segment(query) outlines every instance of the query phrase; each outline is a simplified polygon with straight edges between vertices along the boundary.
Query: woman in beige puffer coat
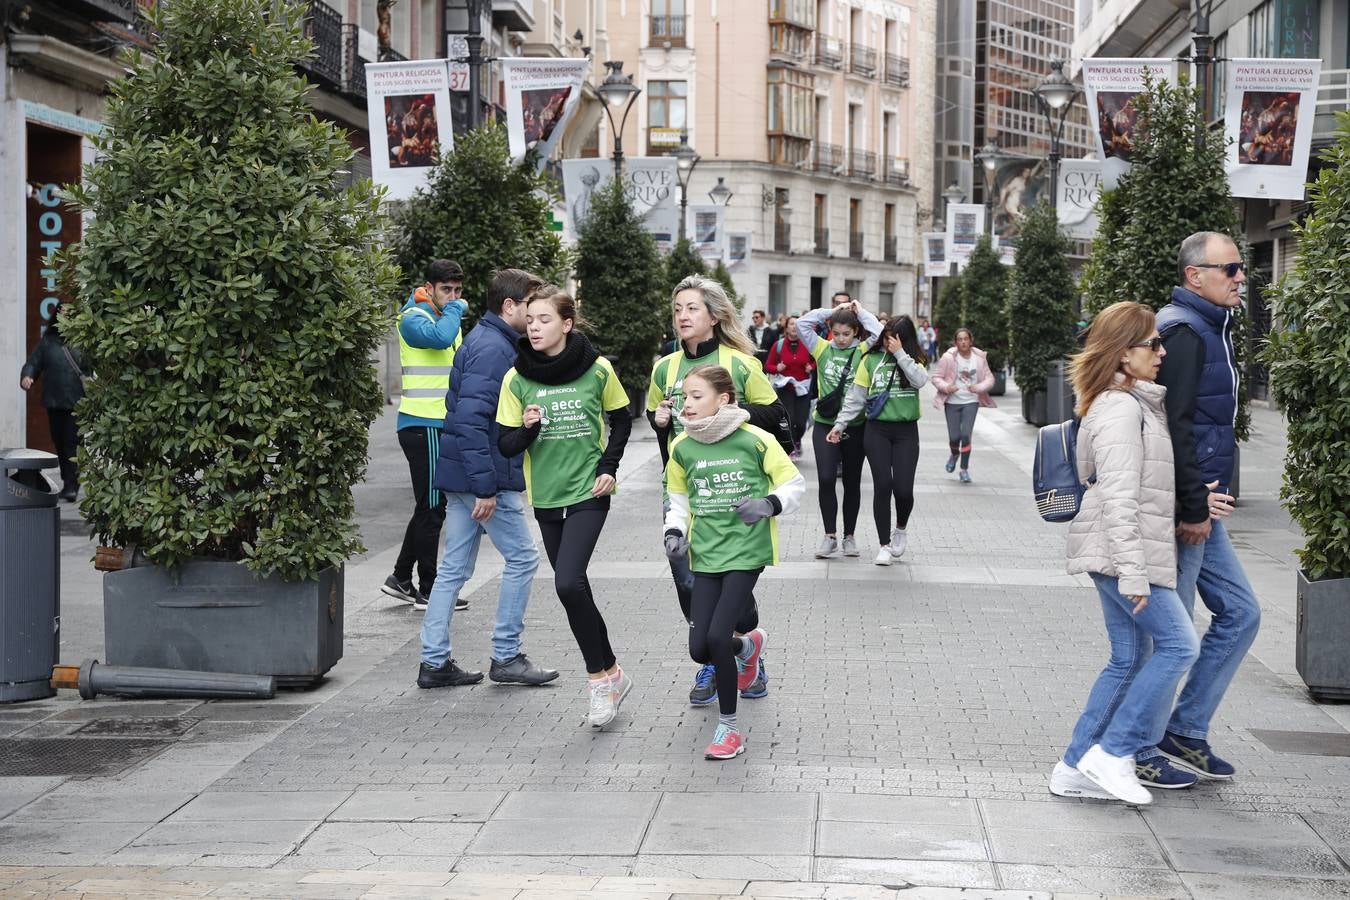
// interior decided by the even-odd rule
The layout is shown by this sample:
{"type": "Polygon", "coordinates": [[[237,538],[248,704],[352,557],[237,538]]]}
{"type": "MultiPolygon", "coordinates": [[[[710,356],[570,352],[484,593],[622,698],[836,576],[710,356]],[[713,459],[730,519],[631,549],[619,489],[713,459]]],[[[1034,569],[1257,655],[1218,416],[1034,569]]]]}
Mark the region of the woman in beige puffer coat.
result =
{"type": "Polygon", "coordinates": [[[1135,754],[1162,737],[1176,688],[1198,654],[1198,638],[1176,591],[1173,457],[1163,404],[1166,389],[1154,382],[1164,353],[1149,307],[1125,301],[1106,308],[1093,321],[1086,347],[1072,362],[1072,376],[1082,418],[1078,434],[1077,472],[1089,485],[1068,536],[1068,573],[1089,573],[1098,589],[1112,655],[1092,688],[1064,755],[1051,774],[1050,790],[1059,796],[1094,797],[1145,805],[1153,799],[1136,775],[1135,754]]]}

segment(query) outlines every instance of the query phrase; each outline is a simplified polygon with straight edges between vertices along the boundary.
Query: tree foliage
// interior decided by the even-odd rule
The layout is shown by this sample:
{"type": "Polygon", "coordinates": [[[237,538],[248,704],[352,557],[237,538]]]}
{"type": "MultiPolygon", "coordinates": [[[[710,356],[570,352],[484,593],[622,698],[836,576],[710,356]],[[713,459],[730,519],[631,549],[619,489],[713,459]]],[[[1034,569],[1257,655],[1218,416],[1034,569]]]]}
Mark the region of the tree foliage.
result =
{"type": "Polygon", "coordinates": [[[1075,348],[1074,298],[1076,289],[1068,264],[1072,246],[1060,229],[1056,211],[1043,201],[1036,204],[1023,220],[1008,290],[1008,312],[1011,355],[1016,364],[1018,381],[1025,393],[1039,390],[1049,376],[1055,363],[1075,348]]]}
{"type": "Polygon", "coordinates": [[[686,238],[680,238],[666,257],[663,264],[663,287],[665,296],[669,298],[676,285],[686,277],[693,275],[711,276],[705,260],[691,241],[686,238]]]}
{"type": "Polygon", "coordinates": [[[972,331],[976,346],[985,351],[990,368],[995,372],[1004,369],[1007,363],[1009,345],[1007,295],[1007,269],[1000,261],[999,253],[993,249],[990,237],[986,234],[979,238],[962,275],[961,290],[963,302],[961,319],[963,325],[972,331]]]}
{"type": "Polygon", "coordinates": [[[744,298],[737,293],[732,276],[723,261],[719,259],[711,271],[710,277],[716,280],[724,286],[727,294],[738,310],[743,312],[744,298]]]}
{"type": "Polygon", "coordinates": [[[311,50],[301,28],[302,7],[263,0],[176,0],[157,6],[152,24],[159,37],[154,55],[130,54],[130,74],[113,84],[97,161],[69,194],[91,217],[77,251],[62,262],[77,301],[64,318],[62,330],[98,375],[78,410],[82,432],[83,514],[104,543],[138,547],[155,563],[172,567],[194,557],[244,561],[254,571],[303,580],[361,550],[351,489],[366,470],[368,427],[382,406],[382,393],[369,358],[392,323],[385,305],[398,277],[379,240],[384,224],[371,183],[342,186],[352,151],[342,132],[312,116],[295,63],[311,50]]]}
{"type": "Polygon", "coordinates": [[[576,271],[582,315],[590,322],[600,351],[616,360],[615,368],[631,399],[645,395],[654,356],[669,318],[668,293],[664,292],[663,265],[653,241],[618,184],[611,181],[594,192],[589,213],[579,228],[576,271]]]}
{"type": "Polygon", "coordinates": [[[557,285],[565,282],[571,262],[558,233],[551,229],[553,183],[528,164],[515,164],[511,160],[504,126],[490,125],[456,138],[455,148],[434,169],[426,189],[420,189],[395,215],[394,254],[408,284],[401,285],[395,300],[402,302],[410,284],[421,284],[427,264],[438,258],[455,259],[465,270],[464,293],[472,312],[481,312],[492,271],[510,267],[528,270],[557,285]]]}
{"type": "Polygon", "coordinates": [[[957,274],[949,277],[944,277],[939,280],[939,289],[932,307],[931,323],[938,335],[938,351],[939,355],[954,342],[955,331],[961,326],[963,306],[964,302],[961,275],[957,274]]]}
{"type": "Polygon", "coordinates": [[[1309,580],[1350,577],[1350,113],[1340,112],[1337,143],[1322,155],[1326,165],[1308,191],[1313,211],[1297,230],[1299,254],[1296,266],[1267,296],[1272,299],[1281,326],[1273,330],[1262,358],[1269,364],[1273,394],[1287,416],[1287,450],[1281,499],[1305,536],[1306,544],[1298,555],[1309,580]]]}

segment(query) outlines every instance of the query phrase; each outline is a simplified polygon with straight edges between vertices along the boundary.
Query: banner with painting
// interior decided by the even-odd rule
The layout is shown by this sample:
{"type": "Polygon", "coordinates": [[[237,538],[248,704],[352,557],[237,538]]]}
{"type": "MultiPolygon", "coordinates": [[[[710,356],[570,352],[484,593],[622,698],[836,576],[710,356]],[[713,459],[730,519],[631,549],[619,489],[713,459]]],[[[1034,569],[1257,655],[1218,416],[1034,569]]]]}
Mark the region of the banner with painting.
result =
{"type": "Polygon", "coordinates": [[[718,205],[697,205],[688,207],[687,233],[694,247],[710,265],[722,257],[725,249],[725,207],[718,205]]]}
{"type": "Polygon", "coordinates": [[[1255,59],[1239,58],[1228,60],[1225,129],[1227,152],[1225,166],[1233,197],[1304,200],[1321,65],[1320,59],[1255,59]]]}
{"type": "MultiPolygon", "coordinates": [[[[624,163],[625,189],[636,213],[662,253],[669,251],[678,235],[679,222],[677,164],[675,157],[626,157],[624,163]]],[[[567,212],[564,235],[565,240],[573,241],[577,239],[579,227],[589,212],[591,197],[595,190],[612,179],[613,167],[609,160],[596,158],[562,160],[564,198],[567,212]]]]}
{"type": "Polygon", "coordinates": [[[1047,187],[1047,164],[1044,159],[1025,157],[1001,157],[996,167],[993,180],[993,231],[996,236],[1012,239],[1019,233],[1022,220],[1028,210],[1044,197],[1047,187]]]}
{"type": "Polygon", "coordinates": [[[505,98],[507,126],[510,153],[515,162],[523,161],[528,151],[535,151],[541,167],[549,158],[579,101],[585,76],[591,63],[585,59],[512,57],[500,59],[505,98]]]}
{"type": "Polygon", "coordinates": [[[1059,222],[1066,235],[1072,239],[1089,240],[1095,236],[1098,223],[1096,206],[1102,191],[1101,162],[1094,160],[1061,160],[1059,168],[1059,177],[1057,210],[1059,222]]]}
{"type": "Polygon", "coordinates": [[[959,269],[964,268],[978,239],[986,230],[985,208],[982,204],[960,203],[950,203],[947,207],[947,235],[948,239],[947,254],[949,262],[956,262],[959,269]]]}
{"type": "Polygon", "coordinates": [[[750,232],[727,232],[726,238],[727,248],[726,264],[728,269],[733,272],[745,270],[750,267],[750,259],[752,235],[750,232]]]}
{"type": "Polygon", "coordinates": [[[1137,118],[1135,99],[1143,91],[1146,72],[1155,81],[1177,82],[1177,61],[1169,58],[1087,58],[1082,61],[1082,73],[1090,124],[1099,157],[1102,161],[1102,182],[1105,189],[1113,188],[1122,174],[1129,169],[1137,118]]]}
{"type": "Polygon", "coordinates": [[[367,88],[372,178],[376,183],[388,187],[388,199],[401,200],[410,198],[417,189],[425,185],[431,170],[441,155],[450,152],[454,145],[447,66],[443,59],[384,63],[368,63],[365,68],[367,88]],[[379,137],[385,135],[383,148],[379,137]]]}
{"type": "Polygon", "coordinates": [[[924,268],[923,275],[928,278],[945,277],[949,274],[949,267],[947,251],[947,235],[943,232],[930,232],[923,234],[924,260],[924,268]]]}

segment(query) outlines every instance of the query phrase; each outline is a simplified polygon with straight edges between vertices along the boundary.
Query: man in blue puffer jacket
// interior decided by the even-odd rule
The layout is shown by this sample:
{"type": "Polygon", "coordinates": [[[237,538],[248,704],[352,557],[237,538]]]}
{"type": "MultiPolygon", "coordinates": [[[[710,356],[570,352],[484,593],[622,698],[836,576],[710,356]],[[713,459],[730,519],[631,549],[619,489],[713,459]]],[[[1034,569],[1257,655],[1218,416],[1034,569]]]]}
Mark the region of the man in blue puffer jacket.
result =
{"type": "Polygon", "coordinates": [[[422,629],[422,651],[417,683],[422,689],[480,683],[483,673],[461,669],[451,657],[450,621],[459,592],[472,575],[481,536],[485,531],[505,560],[495,627],[490,677],[496,682],[537,685],[554,680],[559,672],[536,667],[520,649],[525,613],[538,556],[525,515],[523,457],[505,458],[498,450],[497,406],[502,379],[517,359],[517,340],[526,330],[526,299],[543,281],[520,269],[506,269],[493,274],[487,293],[487,310],[455,354],[446,401],[446,416],[440,442],[434,487],[446,494],[445,548],[429,598],[422,629]]]}
{"type": "Polygon", "coordinates": [[[1192,611],[1197,592],[1211,614],[1211,621],[1201,640],[1200,655],[1191,669],[1159,746],[1136,754],[1139,780],[1151,787],[1170,789],[1189,787],[1196,779],[1229,780],[1235,767],[1214,753],[1207,741],[1211,720],[1260,628],[1260,605],[1233,549],[1222,521],[1231,511],[1233,499],[1228,493],[1236,458],[1235,423],[1239,400],[1238,366],[1232,339],[1233,321],[1241,302],[1240,286],[1245,280],[1242,257],[1231,237],[1213,232],[1197,232],[1182,242],[1178,258],[1179,285],[1173,289],[1171,302],[1157,314],[1157,327],[1167,352],[1156,381],[1167,388],[1165,406],[1173,448],[1177,509],[1178,593],[1188,611],[1192,611]],[[1168,759],[1186,768],[1179,771],[1168,759]]]}

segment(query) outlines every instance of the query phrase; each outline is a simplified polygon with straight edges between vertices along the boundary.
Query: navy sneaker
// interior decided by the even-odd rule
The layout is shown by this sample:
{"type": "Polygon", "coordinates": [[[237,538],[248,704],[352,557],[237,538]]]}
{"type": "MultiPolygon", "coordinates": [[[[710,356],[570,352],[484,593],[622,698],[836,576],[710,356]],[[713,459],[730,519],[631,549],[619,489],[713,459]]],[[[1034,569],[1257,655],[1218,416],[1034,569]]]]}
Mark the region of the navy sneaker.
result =
{"type": "Polygon", "coordinates": [[[755,678],[744,690],[740,691],[740,697],[747,699],[761,699],[767,696],[768,691],[767,686],[768,678],[763,657],[759,660],[758,671],[755,678]]]}
{"type": "Polygon", "coordinates": [[[1210,780],[1230,780],[1235,773],[1235,767],[1214,754],[1208,742],[1202,739],[1187,738],[1167,732],[1157,746],[1159,750],[1174,761],[1191,770],[1201,777],[1210,780]]]}
{"type": "Polygon", "coordinates": [[[711,664],[706,664],[701,667],[696,675],[694,685],[689,694],[689,701],[692,706],[706,706],[716,701],[718,694],[715,676],[715,667],[711,664]]]}
{"type": "Polygon", "coordinates": [[[1192,772],[1174,765],[1165,757],[1160,755],[1149,759],[1136,761],[1136,774],[1139,782],[1147,787],[1168,790],[1189,788],[1197,782],[1198,776],[1192,772]]]}

